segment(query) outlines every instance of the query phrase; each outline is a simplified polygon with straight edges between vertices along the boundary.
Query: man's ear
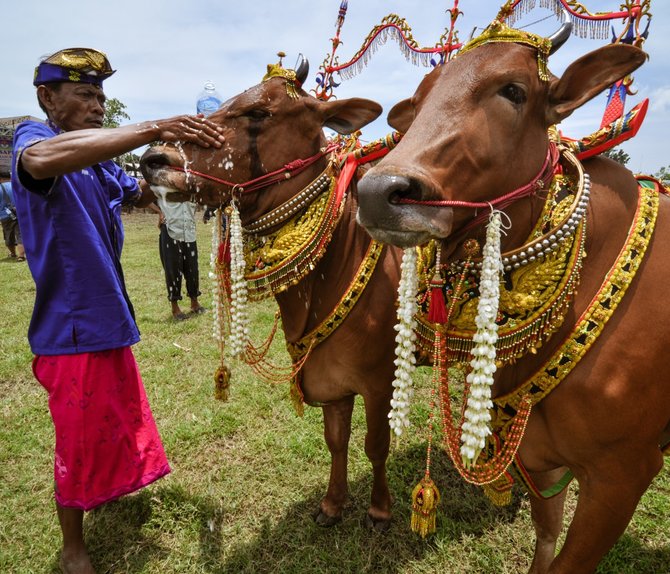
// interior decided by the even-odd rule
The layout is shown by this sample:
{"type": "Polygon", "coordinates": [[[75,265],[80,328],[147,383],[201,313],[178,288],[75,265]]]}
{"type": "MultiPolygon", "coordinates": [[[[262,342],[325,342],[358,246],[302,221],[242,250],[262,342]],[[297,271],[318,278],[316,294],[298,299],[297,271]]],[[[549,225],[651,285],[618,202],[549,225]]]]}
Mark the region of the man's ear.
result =
{"type": "Polygon", "coordinates": [[[37,96],[39,101],[42,105],[48,112],[52,109],[54,105],[53,100],[54,91],[46,85],[42,84],[37,87],[37,96]]]}
{"type": "Polygon", "coordinates": [[[632,72],[645,62],[648,57],[646,53],[638,48],[624,44],[612,44],[586,54],[571,64],[560,79],[553,79],[550,85],[548,102],[546,112],[548,125],[556,124],[566,118],[575,110],[616,82],[632,72]]]}

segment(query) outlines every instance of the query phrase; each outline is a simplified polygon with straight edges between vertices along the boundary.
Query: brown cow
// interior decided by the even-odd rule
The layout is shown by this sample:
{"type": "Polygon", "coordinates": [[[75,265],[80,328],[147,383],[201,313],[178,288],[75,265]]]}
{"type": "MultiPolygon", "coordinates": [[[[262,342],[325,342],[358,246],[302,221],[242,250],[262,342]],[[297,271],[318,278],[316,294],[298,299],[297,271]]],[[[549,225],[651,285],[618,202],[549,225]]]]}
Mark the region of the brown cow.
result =
{"type": "MultiPolygon", "coordinates": [[[[591,181],[591,197],[586,214],[585,254],[579,286],[560,329],[537,351],[498,367],[492,392],[494,403],[540,372],[548,358],[559,354],[562,360],[548,376],[572,368],[565,380],[533,408],[517,455],[539,491],[551,485],[569,469],[579,483],[579,500],[562,549],[555,557],[556,542],[562,525],[564,493],[547,499],[531,496],[532,515],[537,537],[531,573],[591,573],[624,531],[644,491],[663,466],[662,450],[670,440],[670,369],[666,345],[670,337],[670,311],[665,294],[670,277],[670,200],[654,192],[658,207],[656,226],[635,278],[620,287],[630,287],[609,321],[582,360],[561,350],[564,343],[582,344],[607,321],[608,310],[604,304],[580,334],[573,329],[602,286],[623,247],[638,206],[638,182],[626,168],[608,159],[597,157],[582,164],[591,181]]],[[[461,200],[481,207],[535,181],[537,190],[503,208],[512,224],[502,240],[502,252],[528,258],[529,238],[549,194],[539,174],[551,148],[547,130],[617,80],[635,70],[647,58],[639,48],[612,44],[583,56],[568,67],[562,77],[541,79],[538,68],[539,41],[524,41],[519,31],[514,43],[491,37],[428,74],[410,99],[398,103],[389,114],[389,123],[404,135],[401,143],[359,181],[359,220],[374,238],[404,247],[418,245],[433,237],[441,243],[444,266],[466,258],[463,247],[468,237],[483,243],[484,222],[474,218],[472,206],[453,203],[461,200]]],[[[509,281],[516,259],[506,257],[504,279],[509,281]]],[[[618,271],[628,275],[630,268],[618,263],[618,271]]],[[[639,255],[635,247],[628,253],[633,259],[639,255]]],[[[548,243],[556,242],[555,235],[548,235],[548,243]]],[[[644,230],[651,217],[639,224],[644,230]]]]}
{"type": "MultiPolygon", "coordinates": [[[[327,144],[323,131],[324,125],[343,134],[351,134],[381,114],[381,107],[374,102],[356,98],[325,102],[310,96],[298,88],[308,72],[306,67],[298,68],[296,82],[288,71],[274,67],[275,75],[227,101],[209,119],[221,126],[226,140],[222,149],[198,150],[196,146],[185,145],[178,150],[173,146],[156,147],[147,151],[142,159],[142,171],[148,183],[170,189],[173,199],[187,198],[194,194],[199,201],[213,207],[227,206],[231,200],[231,187],[215,179],[241,184],[273,172],[299,159],[320,158],[299,173],[278,183],[263,184],[261,189],[236,193],[243,227],[252,230],[259,222],[272,221],[280,206],[303,191],[323,173],[330,160],[320,152],[327,144]],[[189,173],[176,171],[186,163],[189,173]]],[[[388,490],[385,467],[390,441],[388,414],[392,392],[395,309],[389,302],[395,300],[399,274],[399,249],[384,247],[369,283],[344,322],[326,339],[312,350],[302,369],[302,389],[306,403],[323,407],[326,442],[332,457],[329,487],[314,517],[320,525],[329,525],[339,521],[348,496],[347,477],[347,452],[355,394],[364,398],[367,426],[365,449],[373,468],[373,487],[368,515],[369,523],[378,529],[386,528],[391,518],[391,498],[388,490]]],[[[315,266],[298,284],[276,294],[287,342],[294,343],[319,326],[337,306],[349,287],[371,243],[370,236],[354,222],[357,209],[356,184],[354,180],[348,191],[339,221],[325,253],[315,266]]],[[[277,225],[246,235],[251,238],[269,234],[277,225]]]]}

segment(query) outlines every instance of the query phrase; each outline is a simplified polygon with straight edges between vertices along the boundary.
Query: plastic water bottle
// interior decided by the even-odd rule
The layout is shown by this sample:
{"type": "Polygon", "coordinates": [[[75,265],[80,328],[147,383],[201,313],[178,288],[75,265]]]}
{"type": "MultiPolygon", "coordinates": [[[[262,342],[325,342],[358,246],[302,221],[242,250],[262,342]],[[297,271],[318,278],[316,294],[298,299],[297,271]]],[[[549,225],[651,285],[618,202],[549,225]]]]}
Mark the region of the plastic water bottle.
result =
{"type": "Polygon", "coordinates": [[[196,108],[198,113],[201,113],[208,116],[217,110],[222,103],[222,99],[216,90],[215,85],[209,80],[204,84],[204,88],[198,97],[196,108]]]}

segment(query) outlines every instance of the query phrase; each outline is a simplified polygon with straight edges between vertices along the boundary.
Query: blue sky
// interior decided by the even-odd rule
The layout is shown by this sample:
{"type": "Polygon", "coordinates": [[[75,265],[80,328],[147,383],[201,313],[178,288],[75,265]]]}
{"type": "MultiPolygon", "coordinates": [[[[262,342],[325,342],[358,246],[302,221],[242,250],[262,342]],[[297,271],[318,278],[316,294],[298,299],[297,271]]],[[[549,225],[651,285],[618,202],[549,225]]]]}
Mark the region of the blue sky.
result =
{"type": "MultiPolygon", "coordinates": [[[[292,66],[300,52],[310,60],[311,72],[305,87],[313,89],[316,71],[330,49],[340,0],[268,0],[238,1],[188,0],[118,0],[112,2],[73,0],[24,0],[3,5],[3,48],[0,52],[0,68],[3,78],[0,100],[0,116],[31,115],[42,117],[31,84],[33,70],[40,57],[65,47],[90,46],[106,52],[117,73],[104,84],[108,96],[122,100],[133,123],[194,111],[196,97],[206,80],[212,80],[225,99],[259,82],[268,63],[276,62],[276,51],[286,52],[285,64],[292,66]]],[[[666,139],[670,129],[670,6],[667,0],[652,0],[652,30],[645,48],[651,59],[634,75],[638,95],[628,100],[627,110],[647,96],[651,99],[650,110],[638,136],[622,147],[631,156],[630,169],[653,173],[670,162],[666,139]]],[[[350,0],[338,53],[342,62],[349,59],[358,49],[370,30],[389,12],[406,18],[419,45],[435,45],[447,25],[451,1],[399,0],[350,0]]],[[[428,68],[416,67],[406,61],[393,41],[381,47],[363,72],[336,89],[339,98],[358,96],[374,99],[384,106],[384,116],[363,131],[364,139],[374,139],[390,132],[384,118],[394,103],[411,95],[428,68]]],[[[460,8],[464,13],[458,24],[464,39],[475,26],[484,27],[495,15],[503,0],[460,0],[460,8]]],[[[571,137],[583,137],[598,128],[605,102],[603,94],[565,121],[560,128],[571,137]]],[[[557,76],[577,57],[604,44],[605,40],[585,40],[575,37],[551,59],[550,68],[557,76]]],[[[617,10],[622,0],[583,0],[591,11],[617,10]]],[[[545,34],[556,27],[556,18],[552,17],[528,29],[545,34]]],[[[539,6],[520,23],[529,24],[552,14],[539,6]]]]}

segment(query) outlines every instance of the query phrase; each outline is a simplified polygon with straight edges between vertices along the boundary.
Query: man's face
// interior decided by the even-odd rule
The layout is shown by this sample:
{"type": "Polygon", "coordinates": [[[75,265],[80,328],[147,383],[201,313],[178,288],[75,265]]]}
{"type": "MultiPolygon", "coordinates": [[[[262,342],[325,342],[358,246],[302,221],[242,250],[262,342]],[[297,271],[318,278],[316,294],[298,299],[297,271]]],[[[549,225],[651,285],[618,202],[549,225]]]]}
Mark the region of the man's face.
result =
{"type": "Polygon", "coordinates": [[[47,90],[43,102],[49,112],[50,119],[65,131],[71,131],[90,128],[99,128],[103,125],[105,97],[102,87],[90,84],[83,84],[66,82],[60,85],[60,89],[54,90],[46,86],[47,90]]]}

